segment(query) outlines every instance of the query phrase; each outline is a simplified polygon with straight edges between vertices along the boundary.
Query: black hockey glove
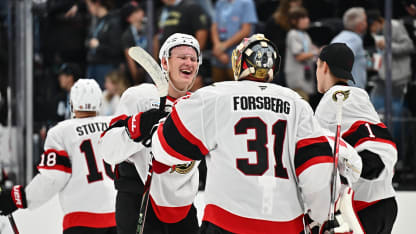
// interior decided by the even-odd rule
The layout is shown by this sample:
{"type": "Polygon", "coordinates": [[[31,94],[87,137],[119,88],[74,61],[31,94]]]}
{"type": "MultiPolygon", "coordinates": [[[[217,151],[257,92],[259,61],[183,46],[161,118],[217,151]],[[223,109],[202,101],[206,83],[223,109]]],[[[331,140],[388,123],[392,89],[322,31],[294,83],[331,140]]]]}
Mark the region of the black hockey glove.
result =
{"type": "Polygon", "coordinates": [[[160,119],[168,115],[168,113],[163,111],[161,111],[158,109],[150,109],[150,110],[143,112],[141,112],[133,116],[129,116],[128,123],[126,127],[126,131],[127,131],[131,139],[132,139],[136,142],[140,142],[145,139],[147,139],[151,137],[151,131],[154,125],[158,123],[160,119]]]}
{"type": "Polygon", "coordinates": [[[12,189],[5,189],[0,192],[0,215],[8,215],[13,212],[19,208],[25,208],[27,207],[27,203],[25,191],[23,186],[17,185],[18,186],[13,186],[12,189]]]}

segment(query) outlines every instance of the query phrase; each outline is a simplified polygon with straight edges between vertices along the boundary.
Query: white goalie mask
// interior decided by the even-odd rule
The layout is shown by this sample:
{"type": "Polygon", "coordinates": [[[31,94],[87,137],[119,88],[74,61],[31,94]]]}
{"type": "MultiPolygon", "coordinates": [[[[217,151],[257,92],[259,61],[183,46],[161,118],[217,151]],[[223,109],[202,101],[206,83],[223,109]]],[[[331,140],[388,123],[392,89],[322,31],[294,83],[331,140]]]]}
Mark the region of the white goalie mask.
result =
{"type": "Polygon", "coordinates": [[[70,103],[72,112],[77,111],[93,111],[98,112],[101,105],[102,93],[101,89],[98,84],[94,79],[80,79],[72,86],[70,94],[70,103]]]}

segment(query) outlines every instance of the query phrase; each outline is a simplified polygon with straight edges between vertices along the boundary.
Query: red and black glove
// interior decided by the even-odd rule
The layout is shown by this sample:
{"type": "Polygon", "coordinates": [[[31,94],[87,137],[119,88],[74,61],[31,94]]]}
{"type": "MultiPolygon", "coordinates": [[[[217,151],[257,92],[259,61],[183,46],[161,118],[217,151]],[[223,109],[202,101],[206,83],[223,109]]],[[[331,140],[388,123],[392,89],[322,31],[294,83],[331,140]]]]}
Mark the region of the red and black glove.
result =
{"type": "Polygon", "coordinates": [[[13,186],[12,189],[5,189],[0,192],[0,215],[8,215],[10,214],[19,208],[27,208],[27,204],[26,195],[24,189],[24,187],[20,185],[16,185],[18,186],[13,186]]]}
{"type": "Polygon", "coordinates": [[[141,112],[133,116],[130,116],[127,122],[126,130],[129,134],[130,138],[134,140],[136,142],[140,142],[145,139],[149,138],[151,135],[151,131],[154,125],[158,123],[160,119],[168,115],[168,113],[163,111],[161,111],[158,109],[150,109],[150,110],[143,112],[141,112]]]}

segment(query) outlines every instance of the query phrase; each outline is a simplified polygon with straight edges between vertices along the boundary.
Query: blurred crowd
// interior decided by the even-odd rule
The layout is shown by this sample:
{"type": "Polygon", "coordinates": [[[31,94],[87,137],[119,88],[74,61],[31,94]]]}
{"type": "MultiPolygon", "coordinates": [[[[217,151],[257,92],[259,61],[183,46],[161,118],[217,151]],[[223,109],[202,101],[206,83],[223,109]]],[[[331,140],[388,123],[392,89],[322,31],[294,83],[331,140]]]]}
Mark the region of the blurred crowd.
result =
{"type": "MultiPolygon", "coordinates": [[[[156,61],[160,59],[157,53],[166,38],[176,32],[192,34],[197,38],[203,52],[202,65],[197,79],[193,86],[193,90],[218,81],[233,80],[230,56],[238,42],[254,33],[262,33],[277,45],[281,55],[280,72],[273,81],[295,90],[315,108],[321,97],[316,91],[315,64],[318,55],[323,46],[333,42],[344,42],[353,50],[355,57],[353,72],[355,80],[351,85],[363,88],[370,94],[371,100],[380,114],[384,112],[385,74],[384,52],[386,47],[384,10],[384,0],[355,0],[347,1],[313,0],[171,0],[153,1],[155,11],[149,14],[146,0],[49,0],[45,1],[33,1],[34,31],[34,103],[36,131],[44,137],[46,130],[57,122],[70,117],[68,92],[78,78],[95,78],[104,91],[101,115],[112,115],[124,90],[131,86],[151,81],[142,68],[127,55],[128,47],[139,46],[151,52],[156,61]]],[[[392,99],[394,127],[393,133],[398,143],[406,140],[407,144],[399,144],[402,159],[406,158],[415,139],[414,133],[408,134],[416,125],[404,127],[401,120],[412,117],[416,114],[415,81],[416,69],[416,0],[394,0],[393,4],[392,37],[392,99]]],[[[0,1],[1,34],[0,39],[0,69],[7,72],[7,26],[7,1],[0,1]]],[[[0,121],[5,124],[4,103],[8,77],[1,76],[0,121]]]]}

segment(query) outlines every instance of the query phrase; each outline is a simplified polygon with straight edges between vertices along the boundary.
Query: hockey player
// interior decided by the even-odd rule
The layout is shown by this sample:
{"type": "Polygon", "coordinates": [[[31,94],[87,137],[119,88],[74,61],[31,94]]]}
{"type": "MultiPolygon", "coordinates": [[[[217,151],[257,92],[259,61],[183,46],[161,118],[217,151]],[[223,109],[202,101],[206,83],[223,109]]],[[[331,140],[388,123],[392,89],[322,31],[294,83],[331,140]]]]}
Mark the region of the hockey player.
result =
{"type": "MultiPolygon", "coordinates": [[[[128,89],[122,96],[117,112],[120,116],[114,119],[111,124],[111,129],[104,134],[101,140],[101,149],[106,161],[112,164],[118,164],[118,177],[115,182],[116,187],[118,191],[116,205],[116,217],[118,234],[135,233],[138,223],[140,203],[148,173],[148,165],[151,160],[150,149],[142,144],[143,139],[149,136],[151,129],[164,114],[159,112],[159,98],[155,84],[143,84],[128,89]]],[[[197,193],[198,187],[198,163],[193,162],[188,165],[183,165],[171,169],[161,164],[153,164],[154,173],[152,181],[149,206],[144,227],[144,234],[162,233],[171,234],[196,233],[198,229],[195,207],[190,203],[179,200],[170,201],[169,194],[174,193],[189,194],[193,197],[197,193]],[[171,215],[173,211],[176,216],[171,215]]],[[[202,60],[198,41],[192,36],[187,34],[175,33],[166,40],[161,49],[159,55],[162,70],[169,81],[168,95],[165,110],[169,112],[176,99],[187,94],[195,79],[202,60]]]]}
{"type": "Polygon", "coordinates": [[[110,165],[105,163],[101,155],[94,154],[100,134],[108,127],[109,117],[96,116],[101,104],[102,93],[96,81],[92,79],[79,79],[71,89],[70,98],[71,110],[76,118],[63,121],[49,130],[45,142],[44,149],[38,168],[39,172],[26,187],[19,185],[14,187],[10,190],[5,190],[0,193],[0,210],[2,215],[7,215],[19,208],[25,208],[34,209],[52,198],[55,194],[59,194],[59,200],[64,214],[63,223],[63,234],[107,234],[116,233],[115,222],[115,191],[113,185],[114,174],[110,165]]]}
{"type": "Polygon", "coordinates": [[[394,166],[397,160],[397,150],[389,131],[379,118],[365,90],[347,85],[348,80],[354,80],[351,71],[354,60],[354,55],[350,48],[343,43],[333,43],[323,49],[318,57],[316,74],[318,91],[324,94],[315,112],[316,117],[321,126],[335,132],[336,122],[335,104],[331,99],[335,92],[344,91],[348,93],[348,97],[343,104],[341,132],[342,138],[357,150],[362,160],[363,164],[361,176],[357,182],[351,185],[355,191],[354,206],[366,233],[391,233],[397,213],[397,206],[392,181],[394,166]]]}
{"type": "MultiPolygon", "coordinates": [[[[190,96],[180,100],[174,105],[171,113],[164,122],[160,124],[152,139],[152,150],[157,161],[167,165],[172,165],[206,158],[207,166],[207,182],[205,190],[205,206],[201,233],[300,233],[304,228],[303,221],[304,203],[309,210],[309,215],[320,224],[327,220],[330,202],[331,179],[333,164],[332,150],[325,133],[314,118],[311,107],[294,91],[274,84],[268,83],[279,70],[280,57],[275,46],[260,33],[244,40],[234,51],[232,58],[235,81],[217,83],[199,90],[190,96]]],[[[350,150],[342,147],[340,156],[347,161],[350,150]]],[[[170,196],[180,196],[178,193],[170,196]]],[[[336,181],[339,186],[339,178],[336,181]]]]}

